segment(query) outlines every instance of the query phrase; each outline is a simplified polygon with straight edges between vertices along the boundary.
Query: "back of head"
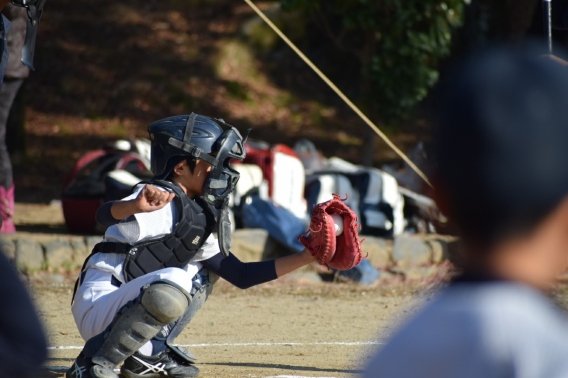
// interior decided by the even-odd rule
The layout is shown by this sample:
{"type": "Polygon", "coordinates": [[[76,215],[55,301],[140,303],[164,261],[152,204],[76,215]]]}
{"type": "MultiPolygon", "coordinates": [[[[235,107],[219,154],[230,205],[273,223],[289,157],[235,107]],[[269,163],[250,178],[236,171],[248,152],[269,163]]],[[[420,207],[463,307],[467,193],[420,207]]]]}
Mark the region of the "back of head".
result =
{"type": "Polygon", "coordinates": [[[568,193],[568,70],[557,63],[529,51],[521,52],[504,48],[485,51],[462,61],[442,85],[442,94],[439,111],[439,123],[435,140],[435,150],[440,184],[444,191],[451,218],[457,223],[465,239],[487,246],[513,234],[529,231],[557,206],[568,193]]]}

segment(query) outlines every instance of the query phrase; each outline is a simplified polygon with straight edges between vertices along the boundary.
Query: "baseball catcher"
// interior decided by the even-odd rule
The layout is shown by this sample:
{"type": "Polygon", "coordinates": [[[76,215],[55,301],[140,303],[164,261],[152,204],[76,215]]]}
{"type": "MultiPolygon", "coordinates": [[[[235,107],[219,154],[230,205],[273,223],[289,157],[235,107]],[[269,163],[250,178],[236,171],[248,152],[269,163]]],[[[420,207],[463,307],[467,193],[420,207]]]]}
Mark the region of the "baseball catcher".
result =
{"type": "Polygon", "coordinates": [[[299,237],[299,240],[320,264],[338,270],[348,270],[358,265],[362,259],[361,242],[358,236],[358,230],[359,226],[356,214],[344,202],[338,194],[333,194],[333,198],[329,201],[318,204],[313,207],[311,221],[309,230],[306,234],[299,237]]]}
{"type": "Polygon", "coordinates": [[[87,343],[67,373],[66,378],[118,378],[114,370],[120,366],[121,375],[126,378],[195,377],[199,372],[194,354],[173,343],[208,298],[215,280],[212,273],[243,289],[275,279],[293,270],[315,261],[309,251],[268,261],[243,263],[230,252],[230,224],[227,211],[227,199],[239,179],[239,173],[229,166],[230,159],[242,160],[245,156],[244,141],[237,129],[223,121],[193,113],[156,121],[150,125],[152,182],[139,185],[129,197],[102,205],[97,212],[97,221],[108,228],[102,241],[96,245],[82,267],[73,300],[72,311],[80,333],[87,343]],[[218,240],[211,234],[218,231],[218,240]]]}

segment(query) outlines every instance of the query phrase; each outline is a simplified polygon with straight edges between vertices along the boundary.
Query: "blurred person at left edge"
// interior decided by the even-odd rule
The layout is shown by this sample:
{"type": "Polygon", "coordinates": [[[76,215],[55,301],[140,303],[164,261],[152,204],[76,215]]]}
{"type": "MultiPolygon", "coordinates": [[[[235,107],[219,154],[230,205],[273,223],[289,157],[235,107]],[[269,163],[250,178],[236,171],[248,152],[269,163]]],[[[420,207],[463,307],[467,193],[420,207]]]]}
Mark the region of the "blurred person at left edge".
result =
{"type": "MultiPolygon", "coordinates": [[[[0,249],[0,378],[29,377],[37,377],[41,366],[47,358],[47,342],[43,327],[29,295],[22,281],[4,253],[0,249]]],[[[33,47],[39,19],[36,12],[29,12],[37,9],[40,17],[44,1],[40,0],[35,2],[27,0],[14,1],[15,5],[23,6],[28,8],[28,15],[35,13],[35,23],[31,19],[28,23],[28,33],[32,33],[26,46],[23,50],[22,62],[26,59],[27,63],[33,62],[33,47]]],[[[10,26],[10,22],[4,15],[0,15],[0,83],[2,83],[8,57],[6,34],[10,26]]],[[[0,12],[11,1],[5,0],[0,0],[0,12]]]]}

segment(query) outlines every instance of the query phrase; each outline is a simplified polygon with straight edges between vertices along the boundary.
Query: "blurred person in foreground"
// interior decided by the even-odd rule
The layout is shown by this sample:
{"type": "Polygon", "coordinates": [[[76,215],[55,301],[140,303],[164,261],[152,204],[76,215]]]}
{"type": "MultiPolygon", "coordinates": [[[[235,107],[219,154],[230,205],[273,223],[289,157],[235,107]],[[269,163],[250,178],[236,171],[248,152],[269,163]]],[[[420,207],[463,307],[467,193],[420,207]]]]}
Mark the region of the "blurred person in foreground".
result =
{"type": "Polygon", "coordinates": [[[559,275],[565,271],[568,257],[568,70],[556,62],[525,53],[493,49],[464,60],[443,85],[435,147],[438,172],[435,183],[437,205],[459,226],[463,250],[463,272],[422,309],[395,332],[366,368],[365,377],[485,377],[568,377],[568,318],[547,296],[559,275]]]}
{"type": "Polygon", "coordinates": [[[47,342],[43,327],[40,321],[29,294],[18,276],[16,271],[5,257],[4,252],[0,250],[0,274],[2,287],[0,293],[0,378],[33,378],[38,377],[42,365],[47,358],[47,342]]]}
{"type": "MultiPolygon", "coordinates": [[[[8,58],[8,49],[6,37],[6,34],[10,26],[10,22],[4,15],[0,15],[0,86],[3,81],[4,73],[8,58]]],[[[0,11],[3,11],[6,6],[10,3],[10,0],[0,0],[0,11]]]]}
{"type": "Polygon", "coordinates": [[[33,64],[34,58],[35,42],[38,28],[43,12],[43,8],[46,0],[0,0],[0,41],[0,234],[12,233],[16,231],[13,221],[15,204],[12,165],[6,144],[6,130],[9,114],[15,98],[24,80],[29,75],[29,69],[35,69],[33,64]]]}
{"type": "Polygon", "coordinates": [[[0,234],[9,233],[14,233],[16,230],[13,220],[15,203],[15,188],[13,180],[12,164],[6,141],[9,117],[16,97],[29,73],[30,69],[21,62],[21,51],[24,45],[28,20],[26,8],[10,4],[8,4],[1,13],[10,20],[11,25],[6,37],[9,54],[4,75],[4,81],[0,88],[0,214],[2,218],[2,224],[0,228],[0,234]]]}
{"type": "MultiPolygon", "coordinates": [[[[31,378],[38,377],[41,366],[47,358],[47,340],[41,323],[30,296],[17,273],[5,256],[0,246],[0,378],[31,378]]],[[[10,22],[4,15],[0,13],[0,85],[2,84],[5,68],[8,61],[8,48],[6,38],[6,34],[10,26],[10,22]]],[[[0,0],[0,12],[10,1],[0,0]]],[[[36,42],[30,40],[30,47],[36,42]]],[[[21,0],[19,5],[24,6],[21,0]]]]}

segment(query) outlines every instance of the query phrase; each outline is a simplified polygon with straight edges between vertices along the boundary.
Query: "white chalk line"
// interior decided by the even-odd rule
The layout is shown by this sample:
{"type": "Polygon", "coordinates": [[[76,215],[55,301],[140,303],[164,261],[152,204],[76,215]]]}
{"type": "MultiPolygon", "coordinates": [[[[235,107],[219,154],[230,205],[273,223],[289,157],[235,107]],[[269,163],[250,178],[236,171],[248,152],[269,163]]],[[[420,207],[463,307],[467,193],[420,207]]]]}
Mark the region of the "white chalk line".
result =
{"type": "MultiPolygon", "coordinates": [[[[44,368],[44,369],[51,372],[59,373],[66,372],[69,368],[70,367],[62,366],[48,366],[44,368]]],[[[263,378],[315,378],[317,377],[309,376],[285,375],[277,375],[275,376],[266,376],[263,378]]],[[[316,378],[337,378],[335,377],[323,377],[319,376],[316,378]]],[[[250,377],[258,377],[260,376],[254,375],[247,375],[250,377]]],[[[115,369],[115,372],[118,373],[120,372],[120,369],[115,369]]]]}
{"type": "MultiPolygon", "coordinates": [[[[180,346],[189,348],[194,347],[232,347],[255,346],[292,346],[315,345],[329,345],[352,346],[381,345],[384,343],[373,341],[369,341],[367,342],[314,342],[310,343],[294,342],[261,342],[239,343],[212,343],[190,344],[180,344],[180,346]]],[[[68,350],[83,349],[83,346],[49,346],[47,350],[68,350]]]]}
{"type": "MultiPolygon", "coordinates": [[[[348,346],[372,346],[385,344],[375,341],[370,341],[366,342],[314,342],[310,343],[294,342],[262,342],[240,343],[212,343],[190,344],[180,344],[180,346],[187,347],[226,347],[261,346],[292,346],[315,345],[325,345],[348,346]]],[[[49,346],[47,350],[82,350],[84,346],[49,346]]],[[[58,373],[67,371],[69,367],[65,366],[45,366],[46,370],[58,373]]],[[[267,376],[264,378],[315,378],[310,376],[282,375],[276,376],[267,376]]],[[[320,378],[336,378],[334,377],[317,377],[320,378]]]]}

